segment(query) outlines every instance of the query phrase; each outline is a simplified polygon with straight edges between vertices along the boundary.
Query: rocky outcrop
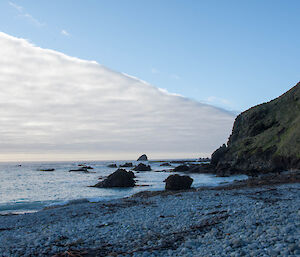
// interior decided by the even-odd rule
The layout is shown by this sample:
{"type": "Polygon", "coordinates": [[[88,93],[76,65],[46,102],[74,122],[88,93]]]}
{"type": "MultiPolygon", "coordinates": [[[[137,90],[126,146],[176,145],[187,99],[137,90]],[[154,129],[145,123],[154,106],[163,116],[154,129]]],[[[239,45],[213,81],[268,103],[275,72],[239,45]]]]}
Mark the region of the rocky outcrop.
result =
{"type": "Polygon", "coordinates": [[[140,156],[137,160],[138,161],[148,161],[148,158],[146,154],[144,154],[140,156]]]}
{"type": "Polygon", "coordinates": [[[104,188],[121,187],[135,187],[134,174],[131,170],[131,172],[128,172],[124,169],[118,169],[113,173],[109,175],[106,179],[93,186],[96,187],[104,188]]]}
{"type": "Polygon", "coordinates": [[[224,145],[215,151],[212,155],[211,164],[215,165],[217,174],[249,173],[250,174],[274,172],[291,169],[300,169],[300,82],[296,86],[278,98],[269,102],[254,107],[242,113],[236,118],[231,135],[226,146],[224,145]]]}
{"type": "Polygon", "coordinates": [[[168,190],[181,190],[190,189],[191,186],[193,182],[193,179],[188,176],[181,176],[177,174],[173,175],[170,175],[165,181],[165,189],[168,190]]]}
{"type": "Polygon", "coordinates": [[[132,170],[139,171],[151,171],[151,166],[150,165],[146,165],[142,163],[139,163],[138,166],[137,166],[132,170]]]}

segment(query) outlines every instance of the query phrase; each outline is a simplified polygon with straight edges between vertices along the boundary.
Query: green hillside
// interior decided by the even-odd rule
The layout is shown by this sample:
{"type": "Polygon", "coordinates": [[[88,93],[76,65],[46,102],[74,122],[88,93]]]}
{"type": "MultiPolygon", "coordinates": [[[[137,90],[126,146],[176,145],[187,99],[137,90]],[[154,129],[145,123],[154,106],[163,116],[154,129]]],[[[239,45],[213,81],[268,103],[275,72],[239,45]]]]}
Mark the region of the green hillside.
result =
{"type": "Polygon", "coordinates": [[[216,151],[212,156],[212,163],[215,164],[219,173],[226,172],[234,173],[237,172],[269,172],[287,169],[300,169],[300,82],[297,85],[281,96],[269,102],[254,107],[240,114],[236,119],[234,125],[233,130],[228,142],[227,147],[224,146],[216,151]]]}

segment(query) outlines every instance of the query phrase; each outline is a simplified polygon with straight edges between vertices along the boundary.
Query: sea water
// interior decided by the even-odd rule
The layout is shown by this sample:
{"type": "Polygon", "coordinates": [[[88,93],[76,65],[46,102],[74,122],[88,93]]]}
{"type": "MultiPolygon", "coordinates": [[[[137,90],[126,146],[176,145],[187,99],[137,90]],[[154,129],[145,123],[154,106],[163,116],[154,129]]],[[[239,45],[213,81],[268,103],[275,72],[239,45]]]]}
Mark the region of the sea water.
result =
{"type": "MultiPolygon", "coordinates": [[[[163,170],[169,171],[180,164],[172,164],[173,167],[164,167],[160,166],[161,162],[149,162],[153,171],[139,172],[135,172],[137,185],[139,186],[132,188],[115,188],[114,189],[89,187],[99,182],[99,178],[104,178],[116,170],[116,168],[110,168],[106,165],[114,163],[118,165],[131,162],[135,165],[139,162],[132,161],[89,161],[87,162],[35,162],[13,163],[0,163],[0,214],[7,213],[19,213],[37,211],[47,206],[59,204],[64,204],[71,200],[82,199],[86,199],[92,202],[127,197],[140,191],[149,190],[160,190],[164,189],[164,180],[171,174],[175,172],[156,172],[163,170]],[[93,167],[90,173],[78,172],[68,172],[72,169],[79,169],[78,165],[83,163],[93,167]],[[55,171],[39,171],[43,169],[55,169],[55,171]]],[[[208,174],[188,174],[194,179],[193,186],[215,186],[221,183],[228,183],[237,180],[246,179],[247,177],[242,175],[227,177],[218,177],[208,174]]]]}

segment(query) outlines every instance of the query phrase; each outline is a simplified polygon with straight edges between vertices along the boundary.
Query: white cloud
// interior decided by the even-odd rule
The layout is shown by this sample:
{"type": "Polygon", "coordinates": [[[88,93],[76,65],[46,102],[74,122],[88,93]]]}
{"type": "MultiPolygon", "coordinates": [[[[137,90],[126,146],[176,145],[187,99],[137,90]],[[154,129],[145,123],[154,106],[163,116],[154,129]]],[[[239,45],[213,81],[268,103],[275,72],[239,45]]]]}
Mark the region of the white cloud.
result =
{"type": "Polygon", "coordinates": [[[45,24],[41,22],[35,18],[31,15],[27,13],[21,15],[20,16],[25,18],[30,21],[30,22],[38,27],[41,27],[45,25],[45,24]]]}
{"type": "Polygon", "coordinates": [[[63,29],[62,31],[61,29],[61,34],[65,36],[70,36],[70,33],[63,29]]]}
{"type": "Polygon", "coordinates": [[[139,154],[146,152],[151,158],[199,156],[201,152],[208,154],[221,144],[226,141],[233,123],[234,117],[227,112],[209,105],[199,103],[180,96],[176,96],[133,77],[116,72],[94,62],[67,56],[56,51],[43,49],[32,45],[28,41],[0,33],[0,142],[0,159],[24,158],[29,155],[31,159],[79,158],[83,159],[134,158],[139,154]]]}
{"type": "Polygon", "coordinates": [[[16,9],[18,12],[22,12],[23,11],[23,7],[16,4],[12,2],[9,2],[9,5],[16,9]]]}
{"type": "Polygon", "coordinates": [[[168,91],[167,90],[167,89],[162,88],[158,88],[158,90],[164,93],[164,94],[176,96],[183,97],[182,95],[175,93],[171,93],[168,91]]]}
{"type": "Polygon", "coordinates": [[[25,18],[26,19],[33,24],[38,27],[41,27],[45,25],[46,24],[42,23],[31,15],[31,14],[25,12],[23,7],[16,4],[12,2],[9,2],[9,5],[16,9],[18,12],[19,13],[19,17],[25,18]]]}

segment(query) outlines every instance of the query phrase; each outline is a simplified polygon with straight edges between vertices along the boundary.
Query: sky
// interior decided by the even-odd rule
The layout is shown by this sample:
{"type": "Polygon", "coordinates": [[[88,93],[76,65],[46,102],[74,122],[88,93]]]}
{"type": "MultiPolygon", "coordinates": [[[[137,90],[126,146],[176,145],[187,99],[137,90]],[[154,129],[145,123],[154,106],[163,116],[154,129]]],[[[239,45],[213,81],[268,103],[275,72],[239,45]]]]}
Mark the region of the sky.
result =
{"type": "Polygon", "coordinates": [[[299,15],[300,5],[299,0],[263,0],[228,1],[214,0],[207,1],[195,0],[153,0],[149,1],[131,0],[87,0],[83,1],[63,0],[40,1],[30,0],[2,0],[0,4],[0,30],[10,35],[27,39],[39,47],[51,49],[86,60],[94,60],[113,70],[126,73],[144,80],[153,85],[198,101],[215,105],[238,113],[260,103],[271,100],[285,92],[299,81],[300,37],[299,29],[300,25],[299,15]]]}
{"type": "Polygon", "coordinates": [[[136,159],[141,153],[147,153],[152,158],[168,158],[205,157],[228,139],[236,114],[252,106],[272,99],[282,94],[299,81],[299,20],[297,15],[300,5],[298,1],[160,1],[115,1],[44,1],[17,0],[0,2],[0,131],[0,161],[40,160],[111,159],[136,159]]]}

